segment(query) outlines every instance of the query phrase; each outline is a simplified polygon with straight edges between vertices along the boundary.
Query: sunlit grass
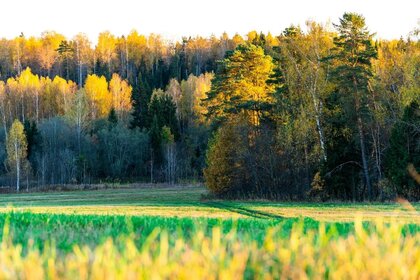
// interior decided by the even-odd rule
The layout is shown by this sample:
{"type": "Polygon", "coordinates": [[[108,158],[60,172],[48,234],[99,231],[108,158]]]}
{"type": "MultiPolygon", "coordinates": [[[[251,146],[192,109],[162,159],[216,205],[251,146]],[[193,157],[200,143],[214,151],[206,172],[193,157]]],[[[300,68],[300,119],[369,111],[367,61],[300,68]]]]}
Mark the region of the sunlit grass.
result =
{"type": "Polygon", "coordinates": [[[8,208],[0,208],[0,212],[6,213],[12,210],[14,211],[49,214],[60,214],[95,215],[112,215],[135,216],[151,216],[174,217],[196,217],[219,218],[234,218],[243,217],[243,215],[226,210],[209,207],[181,206],[155,206],[107,205],[94,206],[92,205],[83,205],[81,206],[43,206],[8,208]]]}
{"type": "Polygon", "coordinates": [[[297,206],[293,208],[287,207],[282,207],[268,206],[266,207],[249,207],[252,209],[285,217],[307,217],[322,221],[353,221],[355,217],[363,217],[364,220],[374,220],[380,217],[388,221],[398,218],[398,220],[413,223],[420,223],[420,211],[407,211],[402,207],[387,209],[381,209],[380,207],[374,206],[345,207],[339,206],[323,208],[318,208],[302,206],[297,206]]]}
{"type": "Polygon", "coordinates": [[[0,212],[17,211],[29,211],[35,213],[52,213],[90,215],[158,216],[169,217],[199,217],[222,218],[247,218],[251,217],[268,218],[291,217],[310,217],[317,220],[328,221],[352,221],[357,216],[361,216],[368,221],[380,217],[387,219],[397,218],[401,221],[413,223],[420,223],[420,203],[413,204],[413,209],[406,209],[403,205],[396,203],[303,203],[256,201],[210,201],[200,199],[207,192],[201,187],[149,187],[151,188],[112,189],[93,191],[61,192],[1,195],[0,200],[0,212]]]}

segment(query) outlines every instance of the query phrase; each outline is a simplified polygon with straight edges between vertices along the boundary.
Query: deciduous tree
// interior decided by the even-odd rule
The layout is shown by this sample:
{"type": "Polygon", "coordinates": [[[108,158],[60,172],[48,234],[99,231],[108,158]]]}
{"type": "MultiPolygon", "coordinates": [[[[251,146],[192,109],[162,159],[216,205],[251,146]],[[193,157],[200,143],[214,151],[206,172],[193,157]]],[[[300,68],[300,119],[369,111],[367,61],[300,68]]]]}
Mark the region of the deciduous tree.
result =
{"type": "Polygon", "coordinates": [[[16,191],[19,192],[21,179],[22,174],[23,170],[27,164],[26,160],[27,158],[27,142],[26,137],[24,131],[24,127],[19,120],[15,120],[12,125],[10,129],[6,147],[7,151],[7,163],[8,165],[16,176],[16,191]]]}

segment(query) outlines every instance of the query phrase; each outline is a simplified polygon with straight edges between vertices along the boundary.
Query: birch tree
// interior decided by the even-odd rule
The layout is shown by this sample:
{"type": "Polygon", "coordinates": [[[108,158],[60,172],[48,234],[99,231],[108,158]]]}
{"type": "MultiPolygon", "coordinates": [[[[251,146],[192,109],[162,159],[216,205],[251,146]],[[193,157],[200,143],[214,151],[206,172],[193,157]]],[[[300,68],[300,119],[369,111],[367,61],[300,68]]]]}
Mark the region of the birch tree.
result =
{"type": "Polygon", "coordinates": [[[9,136],[7,140],[6,151],[7,149],[7,163],[9,167],[16,176],[16,190],[18,193],[20,189],[21,175],[22,171],[27,164],[26,160],[27,156],[27,142],[26,137],[24,131],[24,126],[19,120],[15,120],[13,123],[11,128],[9,132],[9,136]]]}
{"type": "Polygon", "coordinates": [[[82,134],[88,124],[89,116],[89,106],[85,90],[81,88],[76,94],[72,104],[72,108],[68,112],[67,117],[71,123],[75,125],[77,134],[78,148],[80,154],[81,151],[81,140],[82,134]]]}

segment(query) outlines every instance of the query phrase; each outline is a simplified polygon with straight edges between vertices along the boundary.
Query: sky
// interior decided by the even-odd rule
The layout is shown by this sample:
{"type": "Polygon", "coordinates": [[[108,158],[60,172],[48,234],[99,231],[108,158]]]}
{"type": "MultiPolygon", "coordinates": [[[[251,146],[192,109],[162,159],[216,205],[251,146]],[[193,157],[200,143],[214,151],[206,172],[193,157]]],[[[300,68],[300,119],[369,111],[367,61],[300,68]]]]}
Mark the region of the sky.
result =
{"type": "Polygon", "coordinates": [[[150,0],[146,1],[120,0],[3,0],[0,7],[1,11],[0,22],[0,37],[11,38],[18,36],[22,31],[26,37],[33,36],[40,36],[43,31],[52,30],[71,38],[78,33],[85,33],[94,44],[99,33],[103,31],[108,31],[119,36],[126,34],[135,29],[142,34],[159,33],[165,38],[171,40],[177,40],[184,36],[209,36],[213,34],[219,36],[225,31],[231,36],[237,33],[244,36],[248,31],[253,30],[278,34],[291,24],[303,26],[308,19],[323,23],[331,22],[337,23],[340,16],[345,12],[357,12],[365,16],[370,32],[376,32],[378,38],[387,39],[396,39],[407,36],[413,29],[420,26],[420,0],[276,0],[209,0],[205,1],[197,0],[150,0]]]}

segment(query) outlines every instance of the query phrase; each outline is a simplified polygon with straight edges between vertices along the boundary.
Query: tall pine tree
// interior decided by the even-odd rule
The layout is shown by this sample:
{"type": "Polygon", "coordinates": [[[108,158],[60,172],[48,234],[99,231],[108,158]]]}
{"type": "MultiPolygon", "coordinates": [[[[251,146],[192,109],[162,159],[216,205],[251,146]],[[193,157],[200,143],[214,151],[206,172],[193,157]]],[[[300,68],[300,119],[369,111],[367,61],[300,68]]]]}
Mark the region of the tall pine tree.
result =
{"type": "Polygon", "coordinates": [[[334,62],[334,66],[333,76],[337,84],[337,89],[342,96],[340,105],[344,108],[346,114],[349,122],[357,132],[358,143],[360,150],[360,154],[365,184],[367,188],[369,200],[373,198],[373,192],[371,180],[369,172],[369,163],[365,128],[368,114],[367,99],[369,92],[369,80],[373,76],[372,69],[371,60],[377,57],[377,51],[372,42],[372,36],[367,29],[364,17],[358,14],[352,13],[345,13],[340,20],[340,24],[335,25],[339,34],[334,41],[335,47],[333,55],[330,57],[334,62]]]}

